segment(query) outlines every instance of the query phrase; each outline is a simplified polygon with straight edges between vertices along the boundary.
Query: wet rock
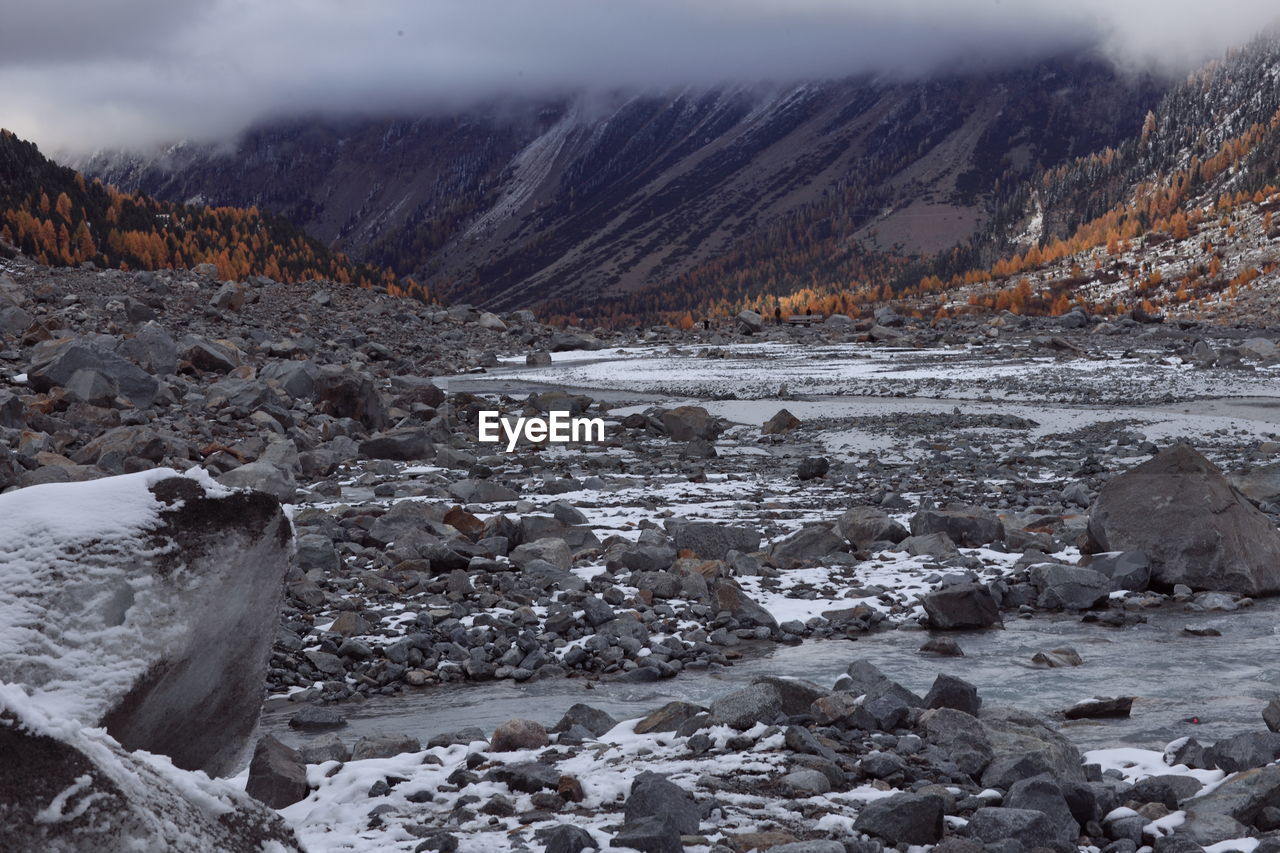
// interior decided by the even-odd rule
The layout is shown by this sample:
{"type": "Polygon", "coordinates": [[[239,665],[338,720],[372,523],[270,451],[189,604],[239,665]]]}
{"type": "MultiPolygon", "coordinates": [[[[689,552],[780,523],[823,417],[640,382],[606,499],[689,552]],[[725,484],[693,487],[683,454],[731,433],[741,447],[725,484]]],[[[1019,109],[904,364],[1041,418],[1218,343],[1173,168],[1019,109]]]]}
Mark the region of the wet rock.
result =
{"type": "Polygon", "coordinates": [[[956,641],[948,637],[932,637],[918,650],[924,654],[955,657],[964,656],[964,652],[956,641]]]}
{"type": "Polygon", "coordinates": [[[896,845],[900,843],[916,845],[933,844],[941,840],[943,833],[944,803],[940,796],[903,793],[868,802],[859,813],[854,823],[854,829],[896,845]]]}
{"type": "Polygon", "coordinates": [[[1032,566],[1029,571],[1031,582],[1038,592],[1037,606],[1046,609],[1084,610],[1092,608],[1107,599],[1113,587],[1112,578],[1094,569],[1051,563],[1032,566]]]}
{"type": "Polygon", "coordinates": [[[1069,647],[1063,647],[1047,651],[1037,652],[1031,658],[1031,663],[1047,668],[1065,668],[1083,665],[1083,660],[1077,651],[1069,647]]]}
{"type": "Polygon", "coordinates": [[[1280,732],[1280,696],[1269,701],[1262,711],[1262,717],[1268,729],[1273,732],[1280,732]]]}
{"type": "Polygon", "coordinates": [[[333,708],[320,706],[308,705],[301,709],[290,717],[289,727],[304,730],[322,730],[342,727],[347,725],[347,720],[340,712],[333,708]]]}
{"type": "Polygon", "coordinates": [[[169,755],[177,766],[222,774],[233,771],[257,722],[291,546],[291,526],[273,497],[253,492],[212,498],[198,482],[162,470],[80,484],[56,484],[0,495],[0,608],[10,641],[0,653],[0,679],[41,691],[84,725],[102,726],[126,747],[169,755]],[[64,511],[87,502],[102,509],[97,522],[64,511]],[[37,563],[20,556],[32,552],[42,554],[37,563]]]}
{"type": "Polygon", "coordinates": [[[259,739],[250,764],[246,793],[273,809],[280,809],[304,799],[309,792],[304,760],[298,751],[284,744],[270,734],[259,739]]]}
{"type": "Polygon", "coordinates": [[[945,674],[938,674],[931,688],[924,698],[925,708],[950,708],[975,716],[982,705],[975,686],[961,679],[945,674]]]}
{"type": "Polygon", "coordinates": [[[740,730],[748,729],[759,722],[771,723],[782,713],[782,698],[777,688],[770,684],[754,684],[721,696],[712,702],[709,709],[713,725],[727,725],[740,730]]]}
{"type": "Polygon", "coordinates": [[[1197,797],[1187,804],[1187,821],[1178,832],[1199,844],[1211,844],[1245,835],[1240,831],[1258,820],[1265,809],[1280,807],[1280,765],[1246,770],[1227,780],[1210,793],[1197,797]]]}
{"type": "Polygon", "coordinates": [[[989,589],[981,583],[963,583],[932,591],[921,598],[921,602],[928,617],[930,628],[942,630],[982,628],[1001,623],[998,607],[989,589]]]}
{"type": "Polygon", "coordinates": [[[69,721],[51,719],[13,685],[0,688],[0,810],[0,848],[7,851],[152,850],[216,850],[231,853],[258,853],[262,850],[302,851],[291,828],[271,809],[224,782],[133,755],[100,730],[80,728],[69,721]]]}
{"type": "Polygon", "coordinates": [[[1130,716],[1131,708],[1135,697],[1099,697],[1079,702],[1062,712],[1067,719],[1091,719],[1126,718],[1130,716]]]}
{"type": "Polygon", "coordinates": [[[1252,595],[1280,591],[1280,532],[1270,520],[1235,491],[1216,467],[1188,445],[1179,444],[1106,483],[1091,511],[1088,532],[1090,552],[1133,550],[1145,552],[1151,560],[1153,582],[1166,586],[1184,584],[1195,590],[1224,590],[1252,595]]]}

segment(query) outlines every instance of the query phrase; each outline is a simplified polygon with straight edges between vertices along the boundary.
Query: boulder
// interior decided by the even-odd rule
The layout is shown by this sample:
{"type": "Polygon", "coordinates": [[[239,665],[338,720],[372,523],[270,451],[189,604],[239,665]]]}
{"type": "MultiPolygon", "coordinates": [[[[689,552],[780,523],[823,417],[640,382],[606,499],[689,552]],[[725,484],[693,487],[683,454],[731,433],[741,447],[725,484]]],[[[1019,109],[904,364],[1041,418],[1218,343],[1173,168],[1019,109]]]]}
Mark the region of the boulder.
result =
{"type": "Polygon", "coordinates": [[[1002,540],[1005,534],[1004,526],[994,512],[977,507],[949,510],[928,509],[919,511],[911,520],[910,531],[914,537],[937,533],[945,534],[960,547],[976,547],[1002,540]]]}
{"type": "Polygon", "coordinates": [[[749,334],[757,333],[763,330],[764,322],[760,314],[751,310],[745,309],[735,316],[735,320],[740,330],[749,334]]]}
{"type": "Polygon", "coordinates": [[[901,793],[867,803],[859,813],[853,827],[856,831],[863,832],[881,839],[892,845],[901,843],[913,845],[934,844],[942,839],[944,826],[944,800],[936,794],[919,794],[901,793]]]}
{"type": "Polygon", "coordinates": [[[1108,482],[1101,491],[1090,512],[1087,548],[1090,552],[1141,550],[1151,559],[1152,581],[1166,588],[1181,583],[1195,590],[1222,590],[1252,595],[1280,592],[1280,533],[1271,520],[1233,489],[1219,469],[1191,447],[1180,443],[1108,482]]]}
{"type": "Polygon", "coordinates": [[[782,696],[776,686],[766,683],[758,683],[724,694],[713,701],[710,706],[711,721],[713,725],[727,725],[740,730],[749,729],[757,723],[772,723],[783,710],[782,696]]]}
{"type": "Polygon", "coordinates": [[[856,548],[865,548],[876,542],[883,541],[898,543],[907,538],[908,532],[901,524],[890,518],[882,509],[867,506],[850,508],[836,521],[836,530],[842,535],[856,548]]]}
{"type": "Polygon", "coordinates": [[[1085,782],[1081,754],[1073,743],[1030,713],[1009,707],[984,705],[978,717],[993,750],[994,758],[983,774],[982,783],[990,787],[1006,787],[1019,779],[1047,773],[1062,782],[1085,782]]]}
{"type": "Polygon", "coordinates": [[[837,551],[844,550],[846,546],[844,538],[833,531],[829,524],[818,523],[805,526],[795,533],[772,545],[769,551],[771,559],[780,567],[786,567],[808,560],[820,558],[837,551]]]}
{"type": "Polygon", "coordinates": [[[1280,808],[1280,766],[1269,766],[1244,771],[1228,779],[1211,792],[1186,803],[1187,813],[1186,823],[1179,831],[1201,844],[1211,844],[1231,838],[1237,838],[1244,834],[1231,828],[1231,821],[1241,825],[1253,825],[1267,808],[1280,808]]]}
{"type": "Polygon", "coordinates": [[[72,340],[53,342],[51,347],[39,351],[28,371],[28,381],[33,390],[46,392],[57,386],[65,386],[76,372],[83,369],[94,370],[104,375],[116,384],[120,395],[130,400],[136,407],[150,408],[160,390],[156,379],[140,368],[112,351],[72,340]]]}
{"type": "Polygon", "coordinates": [[[762,425],[761,431],[763,435],[784,434],[802,426],[802,422],[785,408],[780,410],[762,425]]]}
{"type": "Polygon", "coordinates": [[[679,550],[688,550],[700,557],[710,560],[724,560],[732,549],[745,554],[759,551],[762,535],[755,529],[712,522],[683,522],[669,521],[668,528],[673,535],[675,547],[679,550]]]}
{"type": "Polygon", "coordinates": [[[230,470],[216,477],[219,483],[232,489],[248,489],[269,494],[282,503],[291,503],[296,499],[297,485],[292,472],[265,460],[258,460],[230,470]]]}
{"type": "Polygon", "coordinates": [[[314,383],[315,401],[321,413],[340,418],[352,418],[371,431],[381,430],[386,426],[388,418],[384,405],[371,377],[362,373],[352,372],[337,366],[326,366],[319,371],[314,383]]]}
{"type": "MultiPolygon", "coordinates": [[[[229,853],[302,851],[292,830],[276,812],[225,782],[179,769],[165,759],[142,752],[130,753],[104,731],[50,716],[16,684],[0,684],[0,809],[0,849],[7,851],[217,850],[229,853]]],[[[207,736],[198,727],[190,730],[200,738],[207,736]]]]}
{"type": "Polygon", "coordinates": [[[179,359],[188,362],[195,370],[217,373],[227,373],[240,365],[240,355],[233,347],[195,335],[186,335],[177,344],[179,359]]]}
{"type": "Polygon", "coordinates": [[[990,590],[981,583],[974,582],[953,585],[929,592],[921,598],[921,602],[927,615],[930,628],[941,630],[983,628],[1001,623],[999,609],[990,590]]]}
{"type": "Polygon", "coordinates": [[[1109,578],[1112,591],[1126,590],[1135,591],[1145,591],[1150,583],[1151,575],[1151,564],[1146,554],[1139,551],[1126,551],[1095,554],[1088,559],[1087,567],[1103,574],[1109,578]]]}
{"type": "Polygon", "coordinates": [[[1048,816],[1036,810],[993,807],[985,807],[977,810],[970,819],[968,827],[970,834],[975,838],[989,844],[1011,841],[1018,843],[1021,849],[1046,848],[1058,841],[1058,833],[1048,816]]]}
{"type": "Polygon", "coordinates": [[[491,749],[496,752],[506,752],[539,748],[549,744],[548,733],[542,725],[533,721],[516,718],[508,721],[496,727],[490,741],[491,749]]]}
{"type": "Polygon", "coordinates": [[[1108,576],[1094,569],[1053,563],[1034,565],[1029,571],[1030,580],[1038,593],[1037,606],[1048,609],[1085,610],[1105,601],[1112,590],[1112,581],[1108,576]]]}
{"type": "Polygon", "coordinates": [[[5,625],[6,641],[0,649],[0,680],[25,685],[35,700],[84,725],[103,727],[124,746],[168,755],[179,767],[219,774],[234,771],[256,725],[292,547],[292,530],[277,501],[264,493],[219,494],[197,476],[184,477],[166,468],[82,483],[36,486],[0,495],[0,625],[5,625]]]}
{"type": "Polygon", "coordinates": [[[711,416],[705,408],[697,406],[682,406],[662,412],[660,416],[661,424],[672,441],[688,442],[695,439],[714,440],[723,432],[724,426],[719,420],[711,416]]]}
{"type": "Polygon", "coordinates": [[[274,809],[280,809],[304,799],[309,793],[305,762],[298,751],[286,745],[273,736],[269,735],[260,738],[250,764],[246,792],[255,799],[274,809]]]}
{"type": "Polygon", "coordinates": [[[691,794],[662,775],[645,771],[636,776],[632,783],[630,792],[625,805],[625,819],[628,824],[650,817],[658,817],[665,821],[680,834],[693,834],[698,831],[701,820],[701,811],[691,794]]]}
{"type": "Polygon", "coordinates": [[[434,442],[437,438],[435,431],[425,428],[403,428],[380,434],[360,443],[359,447],[361,456],[373,459],[386,459],[400,461],[414,461],[426,459],[434,453],[434,442]]]}

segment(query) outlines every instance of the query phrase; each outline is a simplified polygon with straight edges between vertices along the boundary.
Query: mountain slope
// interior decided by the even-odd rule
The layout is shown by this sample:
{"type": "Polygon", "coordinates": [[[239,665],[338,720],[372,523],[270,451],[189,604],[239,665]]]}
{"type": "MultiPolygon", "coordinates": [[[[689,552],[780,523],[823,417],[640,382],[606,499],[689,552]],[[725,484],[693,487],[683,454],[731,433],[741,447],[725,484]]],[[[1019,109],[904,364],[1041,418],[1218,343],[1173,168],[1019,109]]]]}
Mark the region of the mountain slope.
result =
{"type": "Polygon", "coordinates": [[[249,275],[263,275],[285,282],[324,278],[426,298],[426,292],[411,282],[399,282],[389,271],[370,265],[353,263],[340,253],[334,253],[280,216],[260,213],[257,208],[209,207],[162,202],[140,194],[125,194],[98,181],[88,181],[78,172],[51,162],[32,143],[23,141],[7,130],[0,130],[0,238],[39,262],[50,265],[73,265],[89,262],[102,266],[141,269],[194,266],[205,262],[216,266],[220,278],[240,280],[249,275]]]}
{"type": "MultiPolygon", "coordinates": [[[[886,258],[929,255],[965,240],[991,223],[999,188],[1133,135],[1163,90],[1155,80],[1120,77],[1108,64],[1087,59],[1057,59],[1031,67],[910,82],[864,78],[775,89],[729,88],[601,99],[491,106],[447,119],[408,121],[311,121],[258,129],[241,139],[233,150],[183,146],[158,156],[100,155],[82,164],[91,175],[165,198],[262,207],[287,214],[315,236],[363,260],[386,263],[458,298],[504,308],[545,303],[581,305],[650,288],[689,287],[695,270],[791,228],[886,258]]],[[[672,293],[669,301],[695,297],[672,293]]]]}

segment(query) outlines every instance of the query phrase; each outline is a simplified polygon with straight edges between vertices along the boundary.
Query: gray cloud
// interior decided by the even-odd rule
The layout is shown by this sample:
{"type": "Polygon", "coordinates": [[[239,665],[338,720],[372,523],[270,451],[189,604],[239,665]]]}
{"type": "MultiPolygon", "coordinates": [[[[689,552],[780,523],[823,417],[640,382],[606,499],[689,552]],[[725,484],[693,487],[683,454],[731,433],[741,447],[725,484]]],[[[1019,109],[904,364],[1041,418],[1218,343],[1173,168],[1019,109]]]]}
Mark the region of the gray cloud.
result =
{"type": "Polygon", "coordinates": [[[910,75],[955,62],[1007,62],[1090,42],[1124,63],[1181,70],[1252,36],[1275,15],[1273,2],[1222,0],[1215,4],[1174,0],[898,0],[464,0],[124,0],[110,4],[87,0],[5,0],[0,34],[0,123],[52,150],[81,153],[101,148],[229,137],[261,117],[285,113],[408,110],[454,105],[476,98],[600,88],[661,87],[769,80],[786,81],[870,72],[910,75]]]}

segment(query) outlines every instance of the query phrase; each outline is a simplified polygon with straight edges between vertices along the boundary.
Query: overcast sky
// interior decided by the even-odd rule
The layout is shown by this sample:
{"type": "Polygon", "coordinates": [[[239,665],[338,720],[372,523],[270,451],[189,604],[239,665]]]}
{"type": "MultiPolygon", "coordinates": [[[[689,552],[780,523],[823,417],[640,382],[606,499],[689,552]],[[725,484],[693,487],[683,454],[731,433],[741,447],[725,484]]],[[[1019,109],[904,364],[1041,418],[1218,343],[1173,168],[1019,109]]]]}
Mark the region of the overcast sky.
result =
{"type": "Polygon", "coordinates": [[[956,61],[1010,61],[1086,43],[1099,43],[1113,56],[1134,65],[1156,62],[1179,70],[1250,38],[1276,16],[1274,0],[846,0],[111,0],[0,0],[0,124],[54,152],[83,153],[102,148],[231,137],[253,121],[289,111],[416,110],[501,94],[541,93],[569,89],[699,85],[730,81],[785,81],[874,71],[913,74],[956,61]]]}

